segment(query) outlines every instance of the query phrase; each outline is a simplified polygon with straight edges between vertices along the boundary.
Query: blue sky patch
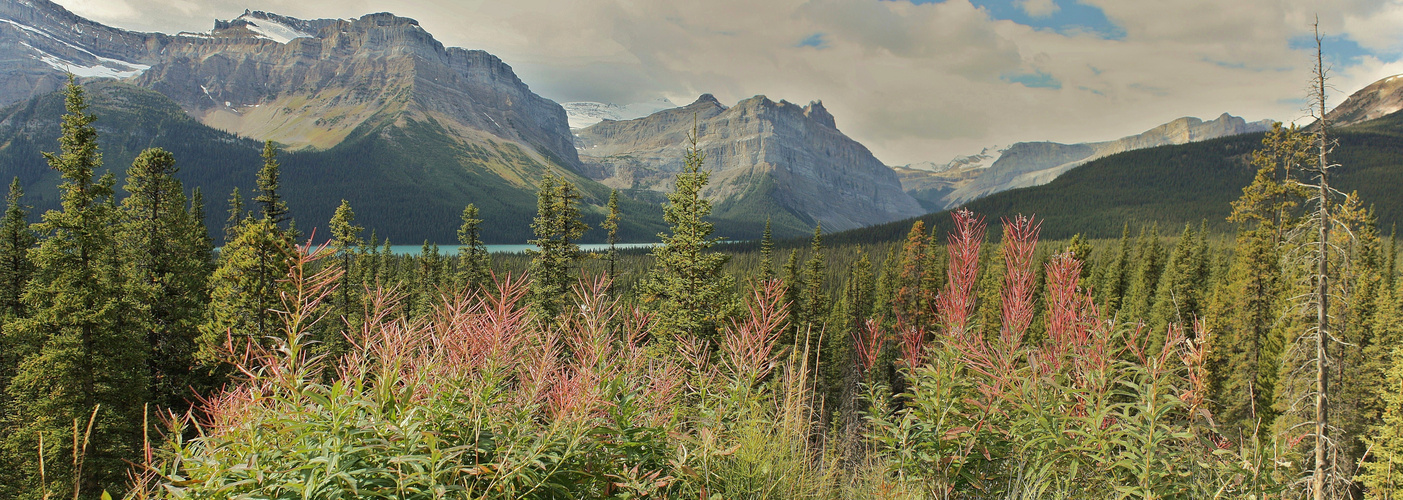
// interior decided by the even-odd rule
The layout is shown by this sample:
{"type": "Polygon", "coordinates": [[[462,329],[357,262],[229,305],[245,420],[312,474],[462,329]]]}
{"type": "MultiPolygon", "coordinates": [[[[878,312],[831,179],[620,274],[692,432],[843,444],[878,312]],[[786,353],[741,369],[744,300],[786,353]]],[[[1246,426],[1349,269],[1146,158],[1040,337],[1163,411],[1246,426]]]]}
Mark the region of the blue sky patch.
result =
{"type": "MultiPolygon", "coordinates": [[[[1049,15],[1041,17],[1030,16],[1019,6],[1019,0],[969,0],[972,4],[985,10],[992,19],[1007,20],[1034,28],[1051,30],[1066,35],[1085,33],[1092,34],[1104,39],[1121,40],[1127,35],[1124,29],[1110,21],[1101,9],[1080,3],[1076,0],[1052,0],[1058,8],[1049,15]]],[[[943,3],[945,0],[906,0],[915,4],[936,3],[943,3]]]]}
{"type": "Polygon", "coordinates": [[[798,47],[812,47],[816,49],[823,49],[828,48],[829,44],[824,33],[814,33],[797,44],[798,47]]]}
{"type": "MultiPolygon", "coordinates": [[[[1396,51],[1385,53],[1380,53],[1368,50],[1361,46],[1347,35],[1328,35],[1323,37],[1322,46],[1327,65],[1333,64],[1337,67],[1351,66],[1360,63],[1364,56],[1373,56],[1385,62],[1397,62],[1403,54],[1396,51]]],[[[1310,35],[1302,35],[1292,38],[1289,42],[1289,47],[1293,49],[1315,51],[1315,38],[1310,35]]]]}
{"type": "Polygon", "coordinates": [[[1020,84],[1026,87],[1033,88],[1038,88],[1061,89],[1062,83],[1049,74],[1042,72],[1029,73],[1007,74],[1000,77],[1001,80],[1012,83],[1020,84]]]}

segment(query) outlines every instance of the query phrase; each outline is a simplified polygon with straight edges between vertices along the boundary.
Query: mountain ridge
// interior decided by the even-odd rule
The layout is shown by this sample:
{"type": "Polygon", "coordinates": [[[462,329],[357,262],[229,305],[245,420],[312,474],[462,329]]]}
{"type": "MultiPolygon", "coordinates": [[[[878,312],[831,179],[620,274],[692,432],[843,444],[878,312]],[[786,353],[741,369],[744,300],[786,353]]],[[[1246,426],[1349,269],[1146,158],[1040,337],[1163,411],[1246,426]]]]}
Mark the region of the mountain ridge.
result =
{"type": "Polygon", "coordinates": [[[710,94],[702,94],[692,103],[633,120],[603,121],[575,132],[585,175],[606,185],[664,192],[670,190],[673,176],[682,169],[688,137],[695,125],[699,149],[705,154],[704,168],[712,172],[711,183],[703,194],[715,204],[718,219],[735,218],[746,213],[760,213],[790,234],[821,223],[825,229],[841,230],[913,216],[923,211],[913,198],[902,191],[896,175],[873,156],[867,148],[840,132],[832,114],[818,100],[802,106],[782,100],[776,102],[760,94],[728,107],[710,94]]]}
{"type": "Polygon", "coordinates": [[[1241,118],[1224,113],[1215,119],[1207,121],[1194,117],[1181,117],[1138,134],[1107,141],[1072,144],[1048,142],[1019,142],[1005,148],[991,147],[976,155],[961,156],[944,165],[928,162],[924,165],[893,167],[901,177],[904,189],[918,199],[924,207],[932,211],[946,210],[1006,190],[1046,184],[1066,172],[1090,161],[1123,152],[1170,144],[1181,144],[1270,129],[1270,121],[1247,122],[1241,118]]]}

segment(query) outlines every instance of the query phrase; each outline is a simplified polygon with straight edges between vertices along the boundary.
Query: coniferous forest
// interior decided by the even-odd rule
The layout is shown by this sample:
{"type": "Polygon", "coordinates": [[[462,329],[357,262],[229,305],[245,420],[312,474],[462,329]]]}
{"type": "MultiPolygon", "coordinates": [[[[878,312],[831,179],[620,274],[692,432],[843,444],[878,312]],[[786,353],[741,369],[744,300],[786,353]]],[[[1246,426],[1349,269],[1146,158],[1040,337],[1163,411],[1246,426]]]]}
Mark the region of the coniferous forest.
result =
{"type": "MultiPolygon", "coordinates": [[[[252,192],[202,193],[177,181],[180,159],[159,148],[137,154],[120,186],[106,174],[83,87],[69,81],[58,151],[43,156],[60,177],[61,206],[31,223],[23,191],[13,183],[0,227],[0,429],[0,498],[643,498],[762,499],[823,498],[1403,498],[1403,294],[1393,230],[1380,227],[1367,199],[1332,188],[1329,128],[1275,127],[1250,154],[1255,176],[1232,205],[1230,218],[1171,227],[1122,223],[1120,238],[1040,239],[1041,218],[1018,216],[994,222],[967,210],[954,211],[937,229],[917,220],[899,241],[827,243],[821,226],[804,246],[772,241],[728,246],[716,236],[703,190],[710,178],[695,138],[663,208],[667,229],[653,249],[582,253],[581,193],[569,180],[549,175],[540,180],[531,252],[489,255],[482,237],[493,224],[474,204],[463,208],[455,255],[427,243],[419,256],[395,255],[343,200],[330,221],[292,221],[279,185],[279,149],[269,141],[252,192]],[[228,207],[223,228],[205,228],[207,207],[228,207]]],[[[599,228],[616,244],[621,218],[616,193],[599,228]]]]}

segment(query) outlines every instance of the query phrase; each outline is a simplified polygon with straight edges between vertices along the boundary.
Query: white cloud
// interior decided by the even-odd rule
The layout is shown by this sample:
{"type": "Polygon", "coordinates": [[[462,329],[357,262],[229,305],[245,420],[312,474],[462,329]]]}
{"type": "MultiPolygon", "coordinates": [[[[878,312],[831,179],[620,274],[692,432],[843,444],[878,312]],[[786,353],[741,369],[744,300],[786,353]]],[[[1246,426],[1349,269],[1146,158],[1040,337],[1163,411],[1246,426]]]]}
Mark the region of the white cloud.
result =
{"type": "Polygon", "coordinates": [[[1037,18],[1049,16],[1059,11],[1060,7],[1052,0],[1017,0],[1017,6],[1027,14],[1032,17],[1037,18]]]}
{"type": "MultiPolygon", "coordinates": [[[[229,19],[249,8],[305,18],[352,17],[385,10],[416,19],[445,44],[486,50],[505,59],[536,92],[558,101],[597,100],[626,104],[662,96],[683,104],[708,91],[728,104],[759,93],[800,103],[820,98],[835,115],[839,127],[889,163],[942,160],[990,145],[1026,140],[1091,141],[1135,133],[1181,116],[1214,117],[1225,111],[1253,120],[1267,118],[1294,120],[1303,115],[1292,100],[1301,97],[1311,63],[1305,51],[1290,49],[1289,40],[1309,33],[1316,11],[1325,32],[1346,35],[1380,54],[1403,46],[1401,0],[1184,0],[1172,2],[1078,1],[1101,8],[1126,36],[1107,41],[1091,33],[1045,31],[994,18],[965,0],[914,5],[903,1],[842,0],[710,0],[519,0],[508,2],[445,0],[57,0],[80,14],[127,29],[173,31],[209,29],[214,18],[229,19]],[[1062,88],[1031,88],[1002,79],[1035,72],[1052,76],[1062,88]],[[796,45],[817,33],[827,44],[820,50],[796,45]]],[[[1393,73],[1403,73],[1401,65],[1366,56],[1352,66],[1336,68],[1335,86],[1344,94],[1393,73]]],[[[1030,16],[1057,6],[1048,0],[1019,0],[1030,16]]]]}

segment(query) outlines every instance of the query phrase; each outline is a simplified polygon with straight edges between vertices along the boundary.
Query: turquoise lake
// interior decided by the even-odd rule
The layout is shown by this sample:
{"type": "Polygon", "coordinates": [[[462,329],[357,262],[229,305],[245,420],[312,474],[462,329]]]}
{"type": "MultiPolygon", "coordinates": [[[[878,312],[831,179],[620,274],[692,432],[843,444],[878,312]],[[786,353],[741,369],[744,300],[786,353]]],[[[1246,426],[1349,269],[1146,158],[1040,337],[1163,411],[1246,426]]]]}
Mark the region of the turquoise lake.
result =
{"type": "MultiPolygon", "coordinates": [[[[519,253],[524,252],[528,249],[534,249],[535,245],[525,244],[488,244],[487,248],[490,253],[519,253]]],[[[419,255],[422,251],[422,245],[391,245],[391,252],[398,255],[419,255]]],[[[588,252],[602,252],[608,250],[609,244],[579,244],[580,250],[588,252]]],[[[619,249],[644,248],[650,248],[657,245],[657,243],[621,243],[615,246],[619,249]]],[[[457,255],[460,245],[442,245],[438,247],[440,255],[457,255]]]]}

